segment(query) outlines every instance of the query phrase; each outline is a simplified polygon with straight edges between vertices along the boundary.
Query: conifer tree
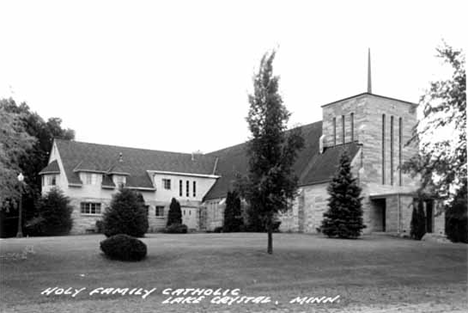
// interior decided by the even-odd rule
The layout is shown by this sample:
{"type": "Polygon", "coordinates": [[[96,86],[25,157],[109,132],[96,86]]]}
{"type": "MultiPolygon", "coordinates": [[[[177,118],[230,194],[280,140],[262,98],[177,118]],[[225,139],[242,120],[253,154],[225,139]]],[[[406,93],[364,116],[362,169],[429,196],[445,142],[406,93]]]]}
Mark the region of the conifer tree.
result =
{"type": "Polygon", "coordinates": [[[108,237],[118,234],[124,234],[135,237],[144,237],[144,235],[148,229],[148,215],[138,194],[138,193],[130,189],[122,188],[119,192],[113,195],[111,202],[110,207],[106,209],[103,216],[104,234],[108,237]]]}
{"type": "Polygon", "coordinates": [[[413,205],[413,209],[412,216],[410,224],[410,233],[411,237],[417,240],[421,240],[424,235],[426,232],[426,219],[424,209],[424,203],[422,199],[418,199],[417,204],[418,205],[413,205]]]}
{"type": "Polygon", "coordinates": [[[358,184],[356,178],[354,178],[351,172],[351,168],[350,159],[346,151],[341,155],[339,168],[327,189],[330,196],[328,200],[328,210],[324,213],[324,217],[321,228],[322,232],[329,237],[350,238],[356,238],[360,236],[362,231],[365,227],[362,216],[361,189],[358,184]]]}
{"type": "Polygon", "coordinates": [[[242,224],[243,224],[241,208],[241,201],[236,191],[228,192],[226,199],[226,207],[224,213],[224,219],[223,232],[239,232],[242,224]]]}
{"type": "Polygon", "coordinates": [[[182,224],[182,214],[180,204],[175,198],[172,198],[171,203],[169,209],[168,217],[166,226],[170,226],[173,224],[182,224]]]}

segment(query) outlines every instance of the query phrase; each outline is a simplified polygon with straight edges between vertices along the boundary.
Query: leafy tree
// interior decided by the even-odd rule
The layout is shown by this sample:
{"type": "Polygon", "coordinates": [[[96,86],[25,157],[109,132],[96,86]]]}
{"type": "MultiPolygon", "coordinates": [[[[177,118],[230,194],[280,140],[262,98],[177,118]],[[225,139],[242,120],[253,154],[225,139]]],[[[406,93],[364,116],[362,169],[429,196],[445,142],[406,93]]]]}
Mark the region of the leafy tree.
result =
{"type": "Polygon", "coordinates": [[[2,208],[4,203],[7,199],[17,199],[19,196],[19,192],[17,176],[22,170],[20,166],[20,160],[35,143],[35,139],[27,133],[21,119],[22,115],[9,112],[5,109],[4,104],[7,100],[0,100],[0,208],[2,208]]]}
{"type": "Polygon", "coordinates": [[[224,212],[224,219],[223,232],[239,232],[243,223],[242,213],[241,208],[241,201],[237,192],[233,191],[234,192],[228,192],[226,199],[226,206],[224,212]]]}
{"type": "Polygon", "coordinates": [[[242,189],[245,197],[252,209],[256,211],[268,231],[268,242],[267,251],[270,255],[273,251],[273,239],[272,235],[275,218],[278,212],[288,210],[297,190],[297,178],[294,174],[292,167],[297,157],[298,150],[305,144],[298,128],[285,133],[290,114],[284,105],[281,97],[278,92],[278,85],[279,77],[273,75],[273,62],[275,55],[275,51],[265,54],[262,58],[259,70],[253,79],[254,93],[249,96],[250,107],[247,120],[252,137],[248,144],[247,151],[249,158],[249,173],[245,181],[246,185],[242,189]]]}
{"type": "Polygon", "coordinates": [[[346,151],[341,155],[339,168],[329,185],[327,189],[330,196],[328,200],[328,209],[324,214],[321,227],[322,232],[329,237],[350,238],[356,238],[360,236],[361,232],[365,227],[363,220],[361,189],[358,184],[356,178],[353,177],[351,170],[351,161],[346,151]]]}
{"type": "Polygon", "coordinates": [[[416,201],[417,203],[418,204],[413,204],[413,208],[411,221],[410,224],[410,237],[420,241],[425,234],[426,232],[426,218],[424,210],[424,202],[422,198],[420,198],[416,201]]]}
{"type": "Polygon", "coordinates": [[[53,188],[39,200],[38,209],[38,216],[27,229],[31,235],[42,235],[46,236],[63,235],[68,235],[73,225],[73,221],[71,216],[73,209],[70,205],[70,199],[64,195],[62,191],[57,188],[53,188]]]}
{"type": "Polygon", "coordinates": [[[437,48],[438,56],[451,67],[452,73],[450,78],[433,82],[420,100],[420,104],[423,108],[423,119],[415,126],[413,136],[409,143],[419,142],[420,148],[420,153],[412,158],[402,166],[403,170],[414,175],[419,174],[421,178],[421,190],[427,193],[437,194],[450,205],[461,186],[466,182],[467,176],[466,116],[466,85],[465,56],[462,50],[457,50],[444,43],[441,47],[437,48]]]}
{"type": "Polygon", "coordinates": [[[182,224],[182,215],[180,203],[174,198],[172,198],[168,214],[167,225],[168,227],[172,225],[173,224],[182,224]]]}
{"type": "MultiPolygon", "coordinates": [[[[18,147],[5,149],[10,156],[14,154],[14,160],[10,160],[6,168],[4,160],[0,160],[0,169],[5,168],[16,172],[16,175],[0,173],[0,189],[9,185],[1,180],[4,179],[17,184],[16,179],[17,172],[22,172],[25,178],[23,193],[23,211],[25,220],[29,220],[38,216],[36,209],[37,203],[41,195],[41,179],[38,174],[47,164],[54,137],[67,140],[74,140],[74,131],[69,129],[63,129],[61,126],[61,119],[57,118],[49,118],[46,122],[36,113],[31,111],[26,103],[17,104],[12,98],[8,99],[0,99],[0,110],[3,116],[0,128],[2,131],[0,138],[1,145],[9,145],[13,144],[18,147]],[[14,125],[14,132],[8,131],[11,127],[7,125],[14,125]],[[9,119],[9,123],[4,122],[4,119],[9,119]]],[[[14,199],[16,196],[10,192],[0,192],[0,197],[14,199]]],[[[0,206],[5,207],[4,205],[0,202],[0,206]]],[[[4,155],[0,149],[0,155],[4,155]]]]}
{"type": "Polygon", "coordinates": [[[148,229],[148,215],[138,194],[138,193],[130,189],[122,188],[119,192],[113,195],[110,206],[104,213],[103,218],[104,234],[108,237],[119,234],[125,234],[134,237],[144,237],[144,235],[148,229]]]}

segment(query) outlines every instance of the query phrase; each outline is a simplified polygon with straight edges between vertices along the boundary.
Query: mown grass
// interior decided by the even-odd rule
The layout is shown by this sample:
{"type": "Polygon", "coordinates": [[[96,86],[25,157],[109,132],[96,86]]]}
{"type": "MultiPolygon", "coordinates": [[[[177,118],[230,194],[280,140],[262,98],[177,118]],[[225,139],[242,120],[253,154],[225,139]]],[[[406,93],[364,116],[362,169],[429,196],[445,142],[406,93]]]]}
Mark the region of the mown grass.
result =
{"type": "Polygon", "coordinates": [[[108,260],[99,251],[99,242],[105,238],[100,235],[36,238],[10,239],[0,241],[1,271],[0,283],[2,298],[0,308],[2,312],[151,312],[246,311],[261,312],[270,311],[344,310],[352,308],[400,306],[408,307],[431,303],[448,305],[454,309],[460,307],[466,299],[467,269],[467,245],[433,243],[378,236],[366,236],[358,240],[340,240],[300,234],[274,234],[274,255],[266,254],[266,234],[241,233],[237,234],[194,234],[184,235],[150,234],[142,240],[148,245],[148,257],[142,262],[130,263],[108,260]],[[166,288],[219,288],[228,289],[239,288],[244,296],[271,296],[272,303],[265,305],[238,305],[227,307],[213,304],[207,299],[200,304],[183,305],[179,304],[168,305],[161,303],[168,297],[161,292],[166,288]],[[89,295],[89,291],[99,287],[158,289],[144,300],[137,296],[105,295],[89,295]],[[341,295],[339,303],[307,306],[288,303],[294,297],[331,296],[341,295]],[[40,295],[46,288],[55,287],[87,288],[75,297],[60,295],[40,295]]]}

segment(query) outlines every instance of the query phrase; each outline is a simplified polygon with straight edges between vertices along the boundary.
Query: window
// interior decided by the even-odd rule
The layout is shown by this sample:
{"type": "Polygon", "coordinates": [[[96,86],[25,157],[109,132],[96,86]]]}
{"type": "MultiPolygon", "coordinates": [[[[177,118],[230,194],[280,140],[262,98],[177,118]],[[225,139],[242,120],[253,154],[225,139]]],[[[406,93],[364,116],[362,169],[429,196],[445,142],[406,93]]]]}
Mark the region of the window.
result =
{"type": "Polygon", "coordinates": [[[155,216],[158,217],[164,217],[164,211],[165,207],[163,206],[156,206],[155,211],[155,216]]]}
{"type": "Polygon", "coordinates": [[[336,118],[333,118],[333,135],[334,145],[336,145],[336,118]]]}
{"type": "Polygon", "coordinates": [[[193,181],[193,197],[196,197],[196,181],[193,181]]]}
{"type": "Polygon", "coordinates": [[[183,181],[181,180],[179,180],[179,196],[182,197],[183,195],[183,181]]]}
{"type": "Polygon", "coordinates": [[[394,133],[393,135],[394,129],[394,118],[395,117],[391,116],[390,121],[390,184],[393,185],[394,181],[394,164],[393,160],[394,156],[394,133]]]}
{"type": "Polygon", "coordinates": [[[345,141],[345,117],[346,116],[342,115],[342,142],[344,145],[345,141]]]}
{"type": "Polygon", "coordinates": [[[351,142],[354,142],[354,113],[351,113],[351,142]]]}
{"type": "Polygon", "coordinates": [[[383,114],[382,117],[382,184],[385,184],[385,114],[383,114]]]}
{"type": "Polygon", "coordinates": [[[91,173],[83,173],[82,176],[83,183],[87,185],[96,185],[97,183],[97,174],[91,173]]]}
{"type": "Polygon", "coordinates": [[[46,185],[53,186],[57,185],[56,184],[56,175],[47,175],[46,178],[46,185]]]}
{"type": "Polygon", "coordinates": [[[126,183],[126,177],[124,176],[115,175],[114,178],[114,182],[118,188],[121,188],[125,187],[126,183]]]}
{"type": "Polygon", "coordinates": [[[189,181],[186,181],[186,197],[189,197],[190,193],[189,195],[189,181]]]}
{"type": "Polygon", "coordinates": [[[101,213],[101,203],[85,202],[81,202],[80,207],[81,205],[81,214],[100,215],[101,213]]]}
{"type": "Polygon", "coordinates": [[[162,179],[163,188],[167,190],[170,190],[171,188],[171,180],[169,179],[162,179]]]}

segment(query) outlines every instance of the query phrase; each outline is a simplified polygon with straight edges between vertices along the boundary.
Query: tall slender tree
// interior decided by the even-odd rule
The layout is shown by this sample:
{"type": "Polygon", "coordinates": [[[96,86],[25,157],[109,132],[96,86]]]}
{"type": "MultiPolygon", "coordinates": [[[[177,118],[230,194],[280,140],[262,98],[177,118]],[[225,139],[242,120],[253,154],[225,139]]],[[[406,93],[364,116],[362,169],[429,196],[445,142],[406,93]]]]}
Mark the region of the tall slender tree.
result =
{"type": "Polygon", "coordinates": [[[266,53],[261,60],[260,67],[253,79],[254,91],[249,97],[250,108],[248,113],[247,120],[252,137],[248,144],[247,152],[249,157],[249,172],[246,181],[247,186],[243,187],[244,195],[252,209],[256,210],[267,230],[268,236],[267,253],[273,254],[273,239],[272,235],[275,216],[279,212],[288,210],[297,190],[297,180],[292,167],[297,157],[298,151],[305,145],[299,127],[286,133],[287,124],[290,114],[284,105],[278,90],[279,77],[273,75],[273,61],[275,57],[275,50],[270,53],[266,53]]]}

